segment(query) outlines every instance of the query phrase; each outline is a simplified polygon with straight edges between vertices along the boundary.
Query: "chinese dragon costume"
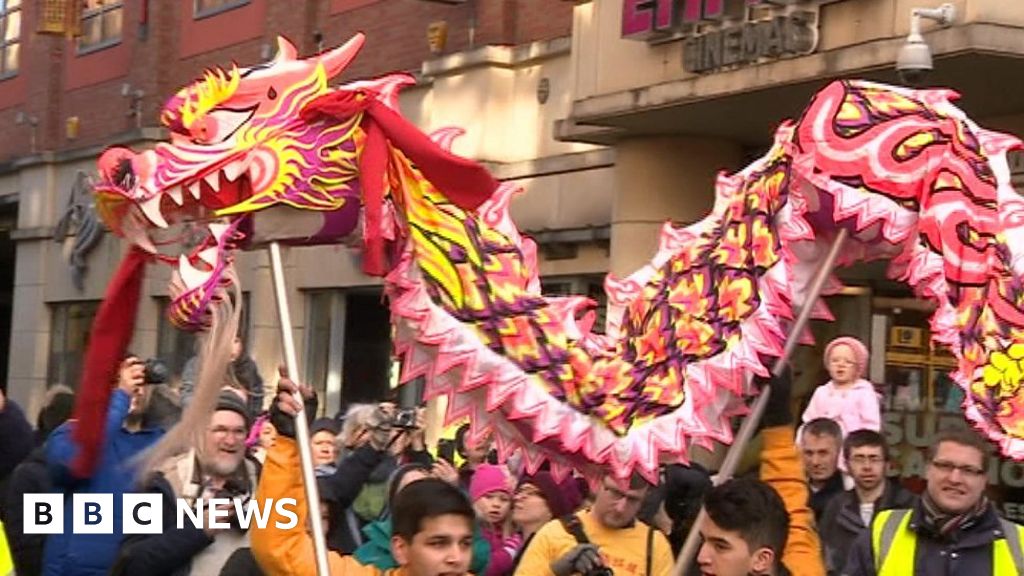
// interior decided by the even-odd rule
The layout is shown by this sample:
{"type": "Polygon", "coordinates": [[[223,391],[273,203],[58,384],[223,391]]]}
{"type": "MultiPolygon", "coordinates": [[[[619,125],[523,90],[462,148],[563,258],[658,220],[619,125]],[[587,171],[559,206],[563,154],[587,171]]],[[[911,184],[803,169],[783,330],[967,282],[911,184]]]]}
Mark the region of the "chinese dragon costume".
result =
{"type": "MultiPolygon", "coordinates": [[[[547,459],[555,469],[654,474],[660,462],[686,460],[689,446],[732,441],[730,418],[745,412],[745,398],[757,392],[750,380],[780,355],[795,308],[803,306],[805,288],[823,252],[841,228],[849,233],[837,266],[880,259],[889,261],[889,273],[937,306],[931,321],[933,339],[956,355],[966,417],[1013,459],[1024,456],[1024,201],[1011,186],[1006,152],[1021,145],[1019,139],[980,128],[950,102],[957,96],[949,90],[915,90],[858,81],[836,81],[821,89],[798,120],[782,123],[767,154],[735,174],[720,174],[710,215],[685,228],[665,224],[657,252],[647,265],[625,278],[607,278],[608,320],[604,334],[594,332],[593,302],[583,297],[547,297],[541,293],[535,244],[517,230],[507,211],[516,186],[496,183],[479,165],[448,153],[456,128],[424,136],[398,113],[397,92],[412,79],[402,74],[330,88],[327,80],[341,72],[363,43],[359,35],[343,47],[303,60],[283,38],[273,61],[248,68],[213,69],[171,98],[162,113],[171,140],[141,153],[114,147],[101,156],[95,202],[106,225],[134,244],[110,289],[118,303],[96,320],[108,329],[132,321],[141,261],[167,261],[175,267],[169,316],[180,329],[207,331],[238,289],[231,265],[234,253],[271,238],[292,244],[345,243],[360,251],[365,272],[383,276],[404,381],[424,375],[427,398],[448,397],[448,420],[470,417],[473,436],[493,432],[503,457],[519,450],[531,471],[547,459]],[[183,254],[171,257],[154,237],[182,222],[207,224],[208,236],[183,254]]],[[[85,385],[100,389],[85,395],[82,417],[101,418],[114,356],[110,349],[131,327],[109,332],[89,351],[85,385]]],[[[828,319],[828,308],[817,301],[814,315],[828,319]]],[[[89,426],[79,437],[88,446],[89,426]]]]}

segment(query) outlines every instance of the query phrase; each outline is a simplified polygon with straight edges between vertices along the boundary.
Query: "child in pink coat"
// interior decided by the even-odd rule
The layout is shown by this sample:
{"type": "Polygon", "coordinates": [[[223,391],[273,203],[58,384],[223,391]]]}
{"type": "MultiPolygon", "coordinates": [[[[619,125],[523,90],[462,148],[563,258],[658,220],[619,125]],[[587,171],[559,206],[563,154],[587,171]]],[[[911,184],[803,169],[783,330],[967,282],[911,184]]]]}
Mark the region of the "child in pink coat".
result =
{"type": "Polygon", "coordinates": [[[802,416],[802,421],[806,423],[816,418],[828,418],[837,422],[842,430],[844,437],[851,432],[861,429],[879,431],[881,427],[880,406],[878,395],[873,384],[864,378],[867,369],[868,351],[864,344],[854,337],[838,337],[827,345],[823,358],[831,380],[816,389],[808,406],[802,416]]]}
{"type": "Polygon", "coordinates": [[[515,558],[522,544],[522,538],[512,530],[510,519],[512,496],[512,482],[505,467],[491,464],[482,464],[477,467],[470,484],[469,494],[480,523],[482,535],[490,543],[491,555],[484,576],[507,576],[511,574],[515,558]]]}

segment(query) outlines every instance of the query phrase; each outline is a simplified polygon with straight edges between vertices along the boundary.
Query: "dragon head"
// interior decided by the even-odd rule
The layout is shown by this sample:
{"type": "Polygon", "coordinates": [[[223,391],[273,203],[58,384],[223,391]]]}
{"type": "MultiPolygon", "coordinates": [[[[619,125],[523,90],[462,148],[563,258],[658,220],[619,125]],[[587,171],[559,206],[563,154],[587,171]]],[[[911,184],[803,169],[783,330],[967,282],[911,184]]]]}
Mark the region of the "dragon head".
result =
{"type": "Polygon", "coordinates": [[[119,146],[106,150],[99,159],[99,178],[95,187],[97,211],[111,230],[178,268],[172,286],[171,320],[182,329],[198,330],[208,326],[210,301],[221,297],[232,250],[248,235],[247,214],[279,205],[319,213],[318,225],[302,235],[306,239],[328,232],[337,240],[355,232],[359,219],[359,183],[356,159],[363,137],[359,113],[344,122],[306,121],[301,113],[310,103],[329,92],[328,79],[342,72],[364,43],[364,36],[357,35],[344,45],[308,59],[298,59],[294,45],[280,37],[275,59],[249,68],[209,69],[201,78],[177,92],[164,106],[160,120],[170,132],[170,139],[140,153],[119,146]],[[193,248],[177,257],[160,253],[158,247],[183,242],[193,248]]]}

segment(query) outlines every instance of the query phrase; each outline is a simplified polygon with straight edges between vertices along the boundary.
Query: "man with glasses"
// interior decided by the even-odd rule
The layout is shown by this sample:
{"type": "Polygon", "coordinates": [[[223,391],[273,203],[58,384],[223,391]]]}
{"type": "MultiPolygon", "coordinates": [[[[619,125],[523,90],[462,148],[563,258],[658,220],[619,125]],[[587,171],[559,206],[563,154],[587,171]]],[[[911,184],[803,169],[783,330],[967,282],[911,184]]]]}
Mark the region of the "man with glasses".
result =
{"type": "Polygon", "coordinates": [[[927,487],[919,502],[909,509],[886,510],[876,515],[869,530],[864,532],[855,543],[843,573],[850,576],[964,575],[975,576],[1024,574],[1024,528],[1000,518],[984,494],[987,481],[986,467],[989,445],[970,429],[942,432],[929,449],[926,475],[927,487]]]}
{"type": "Polygon", "coordinates": [[[854,482],[854,487],[833,499],[825,510],[819,528],[824,553],[827,572],[831,576],[840,574],[845,565],[851,544],[867,529],[873,518],[882,511],[897,508],[903,509],[913,507],[916,497],[897,483],[886,478],[886,470],[889,460],[888,448],[882,435],[874,430],[862,429],[851,432],[847,437],[843,447],[843,455],[848,471],[854,482]]]}
{"type": "Polygon", "coordinates": [[[611,476],[604,477],[596,492],[594,502],[590,509],[553,520],[542,527],[534,536],[525,551],[515,572],[516,576],[569,576],[575,574],[586,576],[667,576],[673,568],[673,557],[665,535],[635,519],[650,487],[644,478],[635,474],[625,486],[611,476]]]}
{"type": "Polygon", "coordinates": [[[244,399],[231,389],[224,389],[218,398],[216,408],[198,446],[165,462],[146,482],[146,491],[160,493],[163,498],[163,534],[129,536],[123,540],[120,557],[111,574],[136,575],[218,574],[229,557],[238,549],[249,546],[248,532],[240,527],[235,517],[235,501],[245,504],[253,495],[258,484],[260,469],[256,461],[246,457],[245,443],[251,419],[244,399]],[[176,526],[176,498],[184,498],[195,511],[197,499],[225,498],[231,501],[218,516],[229,527],[215,528],[206,523],[202,529],[186,521],[180,529],[176,526]]]}

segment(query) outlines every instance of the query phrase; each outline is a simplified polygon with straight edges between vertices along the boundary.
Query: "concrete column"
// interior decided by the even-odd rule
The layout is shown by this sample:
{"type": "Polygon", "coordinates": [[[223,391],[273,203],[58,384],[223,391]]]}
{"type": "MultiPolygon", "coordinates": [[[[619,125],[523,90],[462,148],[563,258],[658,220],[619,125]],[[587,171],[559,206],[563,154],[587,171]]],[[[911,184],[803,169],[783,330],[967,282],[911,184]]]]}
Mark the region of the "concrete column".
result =
{"type": "MultiPolygon", "coordinates": [[[[250,282],[244,288],[249,291],[250,323],[249,350],[264,379],[264,405],[268,408],[276,390],[279,366],[285,363],[283,347],[281,340],[280,325],[270,266],[270,259],[267,250],[260,250],[246,256],[251,272],[248,276],[250,282]]],[[[295,283],[298,277],[295,266],[295,248],[282,247],[282,254],[293,332],[299,371],[298,378],[302,380],[307,358],[305,352],[306,299],[295,283]]]]}
{"type": "Polygon", "coordinates": [[[646,137],[626,140],[618,144],[615,171],[615,188],[612,212],[610,271],[621,278],[648,262],[657,248],[659,230],[666,220],[688,223],[698,220],[710,212],[713,202],[715,177],[720,170],[732,171],[741,167],[742,149],[738,143],[720,139],[681,137],[646,137]]]}
{"type": "MultiPolygon", "coordinates": [[[[741,167],[742,149],[738,143],[719,139],[680,137],[650,137],[630,139],[618,144],[612,209],[611,242],[609,271],[621,279],[650,261],[657,248],[659,231],[666,220],[674,220],[677,224],[694,222],[706,216],[713,206],[715,176],[722,170],[733,171],[741,167]]],[[[715,469],[720,463],[727,447],[717,446],[713,453],[694,446],[689,457],[694,461],[715,469]]]]}
{"type": "Polygon", "coordinates": [[[7,395],[21,406],[31,420],[41,407],[47,387],[46,379],[51,325],[50,314],[45,302],[46,260],[55,245],[52,241],[37,239],[26,239],[18,242],[17,247],[13,293],[14,304],[13,309],[7,380],[7,395]]]}

